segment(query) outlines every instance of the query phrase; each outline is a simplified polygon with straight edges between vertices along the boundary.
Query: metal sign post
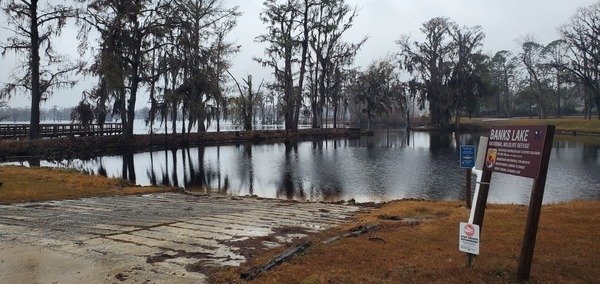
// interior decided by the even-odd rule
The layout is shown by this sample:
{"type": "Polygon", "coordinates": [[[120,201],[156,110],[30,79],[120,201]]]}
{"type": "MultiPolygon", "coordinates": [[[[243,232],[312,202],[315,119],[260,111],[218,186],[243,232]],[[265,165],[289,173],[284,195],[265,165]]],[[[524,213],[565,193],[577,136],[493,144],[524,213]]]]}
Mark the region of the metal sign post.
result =
{"type": "Polygon", "coordinates": [[[466,173],[466,184],[465,188],[466,198],[465,196],[466,202],[466,206],[469,210],[471,207],[471,187],[472,169],[475,165],[476,156],[475,153],[475,146],[469,145],[462,145],[460,148],[460,162],[461,168],[464,168],[466,173]]]}
{"type": "MultiPolygon", "coordinates": [[[[474,148],[463,151],[461,146],[461,166],[472,166],[471,170],[466,173],[473,172],[477,175],[474,195],[474,199],[468,206],[471,210],[469,220],[467,224],[471,224],[477,226],[477,242],[479,242],[479,234],[487,201],[489,182],[491,176],[491,172],[487,173],[484,180],[483,170],[484,160],[486,149],[487,151],[488,138],[482,136],[480,139],[477,155],[475,155],[474,148]],[[473,158],[469,160],[468,156],[472,156],[473,158]],[[463,154],[468,157],[463,159],[463,154]],[[475,216],[477,216],[477,222],[475,222],[475,216]],[[485,185],[483,189],[481,184],[485,185]],[[483,206],[479,205],[483,203],[483,206]]],[[[473,266],[473,259],[476,254],[475,254],[468,250],[461,248],[461,243],[459,243],[459,250],[467,252],[467,262],[468,266],[473,266]]],[[[469,180],[467,190],[470,194],[470,177],[468,177],[469,180]]],[[[464,227],[461,223],[460,231],[463,232],[464,227]]]]}
{"type": "Polygon", "coordinates": [[[466,207],[469,209],[471,209],[472,198],[471,197],[471,190],[472,186],[471,182],[472,176],[472,170],[471,168],[467,168],[466,170],[465,168],[466,176],[466,181],[465,192],[466,196],[465,197],[466,203],[466,207]]]}

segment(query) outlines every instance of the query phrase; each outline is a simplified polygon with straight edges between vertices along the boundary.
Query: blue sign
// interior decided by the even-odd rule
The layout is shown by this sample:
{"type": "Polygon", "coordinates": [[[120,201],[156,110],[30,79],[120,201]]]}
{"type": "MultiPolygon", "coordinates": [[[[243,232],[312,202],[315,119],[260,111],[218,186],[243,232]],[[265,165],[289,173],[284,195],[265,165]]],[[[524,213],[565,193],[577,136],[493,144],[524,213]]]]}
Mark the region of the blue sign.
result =
{"type": "Polygon", "coordinates": [[[475,151],[475,146],[469,145],[461,145],[460,150],[460,164],[461,168],[473,168],[475,165],[476,156],[475,151]]]}

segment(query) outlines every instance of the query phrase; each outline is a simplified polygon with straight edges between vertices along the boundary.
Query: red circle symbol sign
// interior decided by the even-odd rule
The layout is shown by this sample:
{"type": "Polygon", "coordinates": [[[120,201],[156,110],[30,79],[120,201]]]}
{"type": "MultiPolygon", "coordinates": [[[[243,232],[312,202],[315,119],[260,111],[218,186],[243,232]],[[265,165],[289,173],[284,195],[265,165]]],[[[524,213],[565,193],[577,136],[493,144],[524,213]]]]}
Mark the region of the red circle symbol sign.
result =
{"type": "Polygon", "coordinates": [[[475,229],[472,224],[467,224],[464,228],[464,232],[466,236],[471,237],[473,237],[475,234],[475,229]]]}

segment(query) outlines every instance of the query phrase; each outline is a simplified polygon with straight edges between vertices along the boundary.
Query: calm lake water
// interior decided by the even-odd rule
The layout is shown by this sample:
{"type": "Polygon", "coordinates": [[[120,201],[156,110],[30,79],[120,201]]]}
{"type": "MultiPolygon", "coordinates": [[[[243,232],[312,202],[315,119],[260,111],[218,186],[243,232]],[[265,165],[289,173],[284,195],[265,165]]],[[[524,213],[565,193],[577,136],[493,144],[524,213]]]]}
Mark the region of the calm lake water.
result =
{"type": "MultiPolygon", "coordinates": [[[[172,151],[161,151],[102,157],[86,160],[42,161],[41,166],[74,168],[88,173],[128,179],[140,185],[165,185],[232,195],[255,195],[269,198],[336,201],[354,199],[360,202],[374,201],[379,202],[405,198],[420,198],[432,200],[462,200],[465,195],[465,171],[459,167],[459,145],[477,145],[480,135],[470,134],[447,134],[416,132],[407,132],[402,129],[380,129],[371,137],[302,142],[294,146],[278,144],[197,147],[172,151]]],[[[600,199],[600,137],[583,137],[555,136],[544,200],[545,204],[579,199],[600,199]]],[[[533,180],[494,172],[488,202],[528,204],[533,180]]]]}

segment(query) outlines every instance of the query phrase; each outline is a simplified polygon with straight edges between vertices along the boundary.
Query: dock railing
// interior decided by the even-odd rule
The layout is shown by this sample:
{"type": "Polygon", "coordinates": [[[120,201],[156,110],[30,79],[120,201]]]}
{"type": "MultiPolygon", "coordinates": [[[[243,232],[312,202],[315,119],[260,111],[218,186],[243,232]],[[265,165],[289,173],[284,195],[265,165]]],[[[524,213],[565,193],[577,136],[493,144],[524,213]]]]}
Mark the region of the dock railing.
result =
{"type": "MultiPolygon", "coordinates": [[[[40,137],[45,137],[49,138],[56,137],[94,136],[97,135],[116,135],[124,133],[121,123],[106,123],[102,125],[98,124],[90,124],[86,126],[82,124],[40,124],[40,137]]],[[[0,139],[17,138],[23,138],[28,137],[30,126],[29,124],[0,124],[0,139]]]]}

